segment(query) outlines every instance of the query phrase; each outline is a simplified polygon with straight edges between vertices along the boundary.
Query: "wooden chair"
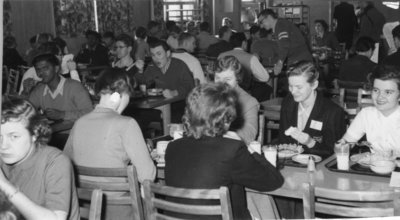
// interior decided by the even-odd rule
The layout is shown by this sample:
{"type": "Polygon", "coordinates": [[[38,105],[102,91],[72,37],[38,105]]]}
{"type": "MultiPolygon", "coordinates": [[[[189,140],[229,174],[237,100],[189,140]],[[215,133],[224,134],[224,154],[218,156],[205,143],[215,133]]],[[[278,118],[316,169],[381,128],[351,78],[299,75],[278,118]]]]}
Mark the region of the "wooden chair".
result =
{"type": "Polygon", "coordinates": [[[261,143],[261,147],[263,144],[264,140],[265,124],[265,117],[263,112],[261,112],[263,111],[259,112],[258,119],[258,135],[256,140],[260,143],[261,143]]]}
{"type": "Polygon", "coordinates": [[[194,189],[178,188],[160,185],[147,180],[144,183],[145,200],[147,220],[166,219],[179,219],[169,215],[168,212],[198,216],[211,215],[222,216],[222,220],[229,220],[233,219],[232,209],[231,205],[229,192],[227,187],[221,187],[218,189],[194,189]],[[215,205],[200,205],[186,204],[165,200],[164,197],[171,197],[185,199],[208,200],[219,200],[221,204],[215,205]],[[159,194],[162,198],[154,196],[159,194]],[[157,210],[162,210],[165,211],[161,213],[157,210]]]}
{"type": "Polygon", "coordinates": [[[369,106],[373,106],[373,102],[371,96],[371,91],[365,90],[360,88],[358,91],[357,102],[360,108],[368,107],[369,106]]]}
{"type": "Polygon", "coordinates": [[[18,93],[19,83],[20,73],[18,70],[10,69],[8,72],[6,90],[5,94],[16,94],[18,93]]]}
{"type": "Polygon", "coordinates": [[[100,189],[104,191],[106,201],[105,205],[131,205],[133,210],[133,219],[142,220],[144,219],[143,208],[141,197],[139,184],[137,175],[134,166],[130,165],[126,168],[94,168],[90,167],[76,166],[76,171],[75,173],[81,176],[98,177],[106,177],[127,178],[127,182],[122,181],[120,182],[105,182],[85,180],[79,177],[78,186],[79,188],[90,189],[100,189]],[[113,192],[127,192],[123,195],[119,196],[112,195],[113,192]]]}
{"type": "Polygon", "coordinates": [[[392,191],[347,191],[332,189],[316,187],[308,183],[303,183],[303,201],[304,215],[305,219],[315,219],[315,212],[338,216],[349,217],[373,217],[396,216],[400,216],[400,189],[397,188],[392,191]]]}
{"type": "Polygon", "coordinates": [[[280,113],[281,105],[283,98],[276,98],[261,103],[266,123],[267,138],[265,142],[270,143],[272,140],[272,130],[279,130],[280,113]]]}
{"type": "Polygon", "coordinates": [[[80,201],[80,210],[79,208],[81,218],[91,220],[100,220],[101,218],[102,203],[103,199],[103,194],[102,190],[98,189],[92,190],[80,188],[78,188],[77,191],[78,197],[80,201]],[[82,202],[83,201],[90,201],[90,206],[88,207],[82,204],[87,204],[82,202]]]}

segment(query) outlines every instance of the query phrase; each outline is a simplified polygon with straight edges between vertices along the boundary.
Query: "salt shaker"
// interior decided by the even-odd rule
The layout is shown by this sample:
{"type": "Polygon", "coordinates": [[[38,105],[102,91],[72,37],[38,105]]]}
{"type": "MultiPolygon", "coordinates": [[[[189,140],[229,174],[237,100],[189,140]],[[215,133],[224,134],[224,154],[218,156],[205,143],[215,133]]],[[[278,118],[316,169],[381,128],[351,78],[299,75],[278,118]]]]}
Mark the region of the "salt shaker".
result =
{"type": "Polygon", "coordinates": [[[308,171],[315,171],[315,162],[313,157],[311,156],[309,156],[308,167],[308,171]]]}

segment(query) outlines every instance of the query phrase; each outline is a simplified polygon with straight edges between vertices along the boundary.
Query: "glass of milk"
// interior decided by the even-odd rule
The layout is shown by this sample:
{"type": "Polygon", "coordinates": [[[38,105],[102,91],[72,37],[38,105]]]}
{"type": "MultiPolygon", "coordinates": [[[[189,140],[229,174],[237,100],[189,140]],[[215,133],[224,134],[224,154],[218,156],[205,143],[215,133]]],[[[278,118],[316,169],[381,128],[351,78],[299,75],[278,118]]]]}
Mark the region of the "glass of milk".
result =
{"type": "Polygon", "coordinates": [[[337,160],[337,168],[340,170],[349,170],[349,160],[350,148],[350,144],[348,143],[336,143],[335,146],[334,150],[337,160]]]}
{"type": "Polygon", "coordinates": [[[277,146],[270,145],[268,146],[264,146],[263,149],[264,155],[267,160],[274,166],[276,167],[277,155],[277,146]]]}

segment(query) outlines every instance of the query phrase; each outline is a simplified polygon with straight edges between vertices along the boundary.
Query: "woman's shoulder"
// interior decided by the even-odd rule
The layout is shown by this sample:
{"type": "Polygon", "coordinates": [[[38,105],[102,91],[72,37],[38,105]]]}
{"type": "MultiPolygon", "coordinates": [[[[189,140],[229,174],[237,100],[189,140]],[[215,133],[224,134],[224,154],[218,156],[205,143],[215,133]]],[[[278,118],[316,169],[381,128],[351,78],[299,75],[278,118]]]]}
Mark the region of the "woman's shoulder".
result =
{"type": "Polygon", "coordinates": [[[39,159],[46,161],[47,164],[53,164],[55,163],[61,166],[68,165],[70,164],[70,162],[69,158],[65,155],[64,155],[62,151],[54,147],[46,145],[40,145],[42,146],[38,146],[38,154],[39,159]]]}

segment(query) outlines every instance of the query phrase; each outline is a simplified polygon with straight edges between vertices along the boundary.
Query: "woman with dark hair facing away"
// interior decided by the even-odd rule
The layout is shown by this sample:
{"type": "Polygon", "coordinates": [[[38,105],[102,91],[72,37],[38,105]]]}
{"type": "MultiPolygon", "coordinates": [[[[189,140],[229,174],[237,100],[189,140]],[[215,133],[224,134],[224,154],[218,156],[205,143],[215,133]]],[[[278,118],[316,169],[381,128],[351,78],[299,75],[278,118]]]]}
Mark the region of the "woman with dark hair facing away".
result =
{"type": "MultiPolygon", "coordinates": [[[[125,109],[129,102],[129,96],[131,92],[130,78],[125,73],[120,70],[114,69],[107,69],[102,72],[95,85],[96,92],[100,97],[99,103],[94,110],[76,121],[65,146],[64,151],[72,160],[75,164],[80,166],[110,168],[122,168],[131,163],[135,166],[138,174],[139,181],[142,182],[147,179],[154,180],[156,172],[155,166],[150,156],[141,131],[136,121],[132,117],[121,116],[121,112],[125,109]]],[[[105,219],[132,219],[132,211],[131,206],[111,205],[107,205],[105,213],[105,219]]],[[[113,178],[96,178],[96,181],[112,182],[113,178]]]]}
{"type": "Polygon", "coordinates": [[[372,92],[371,96],[374,106],[362,108],[360,112],[356,116],[347,130],[341,142],[356,142],[366,134],[367,141],[371,143],[372,147],[372,151],[379,152],[393,152],[395,156],[400,156],[400,110],[399,106],[400,94],[400,71],[399,67],[386,65],[383,65],[376,68],[369,77],[369,82],[372,87],[372,92]]]}
{"type": "MultiPolygon", "coordinates": [[[[129,35],[125,34],[122,34],[116,37],[115,44],[117,60],[116,61],[112,63],[112,67],[117,68],[124,70],[131,79],[133,79],[134,75],[139,71],[143,72],[144,65],[144,61],[142,60],[136,60],[136,61],[131,57],[131,53],[133,48],[133,40],[129,35]]],[[[136,85],[131,85],[134,86],[136,85]]]]}
{"type": "Polygon", "coordinates": [[[334,32],[329,32],[329,27],[325,20],[320,19],[316,19],[314,23],[315,23],[315,27],[316,35],[314,36],[313,43],[312,47],[325,47],[334,50],[338,50],[339,48],[339,43],[334,32]]]}
{"type": "MultiPolygon", "coordinates": [[[[246,205],[246,197],[244,187],[262,191],[270,191],[279,188],[283,183],[283,178],[279,172],[263,157],[249,148],[252,153],[249,152],[244,142],[223,137],[236,117],[237,96],[233,89],[225,84],[219,84],[210,83],[208,84],[202,84],[194,88],[187,98],[185,113],[183,120],[186,137],[170,142],[167,148],[165,158],[166,162],[165,173],[166,185],[170,186],[197,189],[210,189],[225,186],[229,188],[231,197],[233,214],[235,219],[252,219],[246,205]]],[[[186,220],[192,216],[185,216],[186,220]]],[[[210,215],[205,217],[210,220],[210,215]]]]}
{"type": "Polygon", "coordinates": [[[323,96],[323,94],[317,92],[319,73],[313,63],[306,61],[295,64],[287,73],[290,93],[283,101],[281,111],[279,133],[279,142],[284,144],[295,143],[303,145],[306,153],[310,153],[323,156],[327,156],[333,153],[334,143],[344,134],[346,127],[345,118],[345,114],[342,108],[323,96]]]}
{"type": "Polygon", "coordinates": [[[56,220],[79,219],[78,201],[77,199],[72,167],[70,161],[62,152],[55,148],[46,145],[51,135],[51,130],[46,120],[40,118],[32,104],[25,100],[21,99],[13,99],[8,101],[3,102],[3,107],[1,119],[0,174],[0,189],[15,208],[27,219],[56,220]]]}

